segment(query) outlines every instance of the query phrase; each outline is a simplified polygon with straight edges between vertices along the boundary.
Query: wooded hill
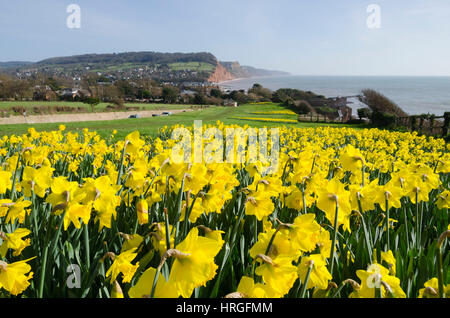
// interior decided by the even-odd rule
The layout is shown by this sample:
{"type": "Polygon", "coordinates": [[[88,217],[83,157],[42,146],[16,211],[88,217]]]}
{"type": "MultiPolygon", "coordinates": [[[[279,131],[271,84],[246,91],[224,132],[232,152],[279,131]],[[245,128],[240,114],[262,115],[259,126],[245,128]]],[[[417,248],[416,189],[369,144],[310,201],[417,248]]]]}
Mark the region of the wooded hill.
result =
{"type": "Polygon", "coordinates": [[[49,76],[76,78],[92,72],[99,73],[113,80],[128,79],[148,78],[160,81],[177,82],[206,82],[215,72],[220,63],[234,78],[277,75],[288,74],[283,72],[269,71],[241,65],[237,62],[220,62],[213,54],[205,52],[192,53],[133,52],[101,54],[89,54],[61,57],[55,57],[36,62],[6,62],[0,63],[0,71],[22,78],[30,77],[39,72],[49,76]]]}

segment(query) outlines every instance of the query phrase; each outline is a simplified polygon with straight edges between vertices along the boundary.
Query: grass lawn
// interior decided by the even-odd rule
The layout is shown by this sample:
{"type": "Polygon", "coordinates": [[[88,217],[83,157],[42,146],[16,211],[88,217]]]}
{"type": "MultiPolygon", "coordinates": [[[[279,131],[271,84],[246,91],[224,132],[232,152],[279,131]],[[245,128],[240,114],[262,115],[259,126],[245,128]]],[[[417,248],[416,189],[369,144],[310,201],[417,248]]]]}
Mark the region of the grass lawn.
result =
{"type": "MultiPolygon", "coordinates": [[[[285,110],[285,108],[276,104],[252,105],[250,104],[237,107],[225,107],[213,106],[206,109],[181,113],[170,116],[133,119],[87,122],[80,122],[64,123],[68,131],[81,130],[85,128],[96,131],[103,137],[109,136],[113,130],[117,130],[117,138],[122,138],[132,131],[139,130],[142,135],[156,135],[161,127],[181,124],[188,126],[193,125],[194,120],[202,120],[204,124],[213,124],[218,121],[222,121],[226,124],[237,124],[241,126],[248,125],[254,127],[277,127],[281,126],[302,128],[311,127],[327,126],[342,127],[367,128],[367,125],[324,124],[312,123],[289,123],[267,122],[257,120],[239,119],[239,117],[249,118],[274,119],[278,118],[283,119],[295,119],[297,115],[293,115],[281,114],[283,115],[254,114],[255,111],[261,112],[265,112],[285,110]]],[[[32,124],[0,125],[0,136],[6,135],[26,133],[29,128],[34,127],[37,131],[54,130],[58,129],[59,123],[50,123],[46,124],[32,124]]],[[[165,105],[156,105],[153,107],[159,107],[167,109],[165,105]]],[[[173,105],[176,106],[182,106],[186,107],[186,105],[173,105]]]]}
{"type": "Polygon", "coordinates": [[[190,70],[199,71],[210,71],[210,72],[214,71],[215,67],[214,65],[208,63],[202,62],[182,62],[178,63],[172,63],[168,64],[171,70],[176,71],[181,71],[189,69],[190,70]]]}
{"type": "MultiPolygon", "coordinates": [[[[15,115],[22,115],[20,114],[14,114],[11,108],[14,107],[23,106],[27,111],[28,116],[34,114],[33,109],[35,107],[51,107],[60,106],[77,108],[79,107],[83,108],[83,112],[91,112],[91,107],[86,104],[81,102],[59,101],[0,101],[0,112],[2,111],[8,113],[10,116],[15,115]]],[[[141,110],[162,110],[179,109],[190,108],[191,105],[169,104],[158,104],[136,103],[125,103],[125,107],[137,107],[141,110]]],[[[107,111],[106,107],[113,104],[111,103],[101,103],[94,107],[96,112],[100,112],[107,111]]],[[[73,113],[71,112],[53,112],[58,114],[67,113],[73,113]]],[[[45,114],[43,111],[41,114],[45,114]]]]}

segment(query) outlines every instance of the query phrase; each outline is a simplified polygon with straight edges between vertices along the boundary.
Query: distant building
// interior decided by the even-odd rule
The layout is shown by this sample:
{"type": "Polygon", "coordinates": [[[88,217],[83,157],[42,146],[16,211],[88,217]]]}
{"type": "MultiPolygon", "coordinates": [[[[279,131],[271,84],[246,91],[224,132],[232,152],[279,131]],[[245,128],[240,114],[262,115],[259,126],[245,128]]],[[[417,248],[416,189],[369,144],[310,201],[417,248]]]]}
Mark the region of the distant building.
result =
{"type": "Polygon", "coordinates": [[[183,103],[187,103],[191,102],[191,99],[193,99],[197,93],[198,92],[196,92],[192,90],[187,90],[185,89],[180,92],[180,98],[183,103]]]}
{"type": "Polygon", "coordinates": [[[189,95],[193,96],[198,92],[191,90],[187,90],[185,89],[181,91],[180,94],[183,95],[189,95]]]}
{"type": "Polygon", "coordinates": [[[238,107],[238,103],[235,101],[231,99],[226,99],[228,100],[224,100],[223,105],[225,106],[234,107],[238,107]]]}
{"type": "Polygon", "coordinates": [[[56,101],[57,99],[57,95],[48,85],[40,86],[38,85],[34,87],[33,96],[33,100],[38,101],[56,101]]]}
{"type": "Polygon", "coordinates": [[[337,110],[338,117],[337,119],[345,122],[351,120],[352,112],[352,108],[347,105],[351,103],[347,99],[356,96],[338,96],[340,97],[324,98],[314,98],[308,99],[309,104],[315,108],[326,108],[322,110],[326,113],[331,114],[331,112],[327,109],[332,109],[337,110]]]}
{"type": "Polygon", "coordinates": [[[60,96],[64,99],[69,99],[86,98],[91,97],[91,93],[88,90],[75,88],[65,88],[60,92],[60,96]]]}

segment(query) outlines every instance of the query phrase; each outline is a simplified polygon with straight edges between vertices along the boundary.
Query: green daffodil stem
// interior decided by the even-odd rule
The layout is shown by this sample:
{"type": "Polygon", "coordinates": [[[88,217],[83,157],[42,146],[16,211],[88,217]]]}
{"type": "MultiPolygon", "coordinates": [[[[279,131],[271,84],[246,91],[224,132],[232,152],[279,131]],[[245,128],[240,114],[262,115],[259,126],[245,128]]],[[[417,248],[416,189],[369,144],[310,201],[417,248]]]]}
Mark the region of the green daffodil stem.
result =
{"type": "Polygon", "coordinates": [[[118,176],[116,184],[121,185],[121,181],[123,166],[125,155],[126,147],[129,141],[127,140],[124,145],[121,156],[120,163],[118,171],[118,176]]]}
{"type": "Polygon", "coordinates": [[[406,205],[403,201],[402,203],[402,207],[401,207],[403,211],[404,217],[405,231],[406,239],[406,243],[407,249],[409,252],[410,248],[410,244],[409,240],[410,238],[408,228],[408,219],[407,214],[406,205]]]}
{"type": "Polygon", "coordinates": [[[168,249],[164,254],[161,259],[160,264],[158,265],[152,285],[152,289],[151,291],[150,298],[154,298],[154,295],[157,283],[161,270],[165,263],[168,259],[173,257],[175,258],[182,257],[186,257],[190,255],[191,254],[186,254],[174,249],[168,249]]]}
{"type": "Polygon", "coordinates": [[[291,158],[289,158],[286,162],[286,163],[283,170],[282,176],[282,180],[283,184],[285,183],[286,173],[286,171],[287,167],[291,160],[291,158]]]}
{"type": "Polygon", "coordinates": [[[439,296],[441,298],[445,298],[444,285],[444,273],[443,266],[442,253],[441,248],[443,243],[446,239],[446,238],[450,237],[450,230],[448,230],[441,234],[441,235],[438,240],[437,245],[437,257],[438,261],[437,264],[438,276],[439,296]]]}
{"type": "Polygon", "coordinates": [[[379,285],[375,286],[375,298],[382,298],[381,283],[379,285]]]}
{"type": "Polygon", "coordinates": [[[313,159],[313,161],[310,173],[312,175],[314,171],[315,164],[316,158],[317,155],[315,155],[313,159]]]}
{"type": "MultiPolygon", "coordinates": [[[[182,206],[182,202],[184,190],[184,185],[186,177],[186,173],[182,180],[180,189],[177,197],[176,206],[175,222],[176,230],[176,236],[174,240],[174,248],[176,248],[176,246],[181,239],[179,236],[180,236],[179,226],[179,222],[181,215],[182,206]]],[[[183,228],[185,230],[189,222],[189,219],[185,217],[183,228]]]]}
{"type": "Polygon", "coordinates": [[[185,217],[183,229],[183,234],[185,237],[188,233],[188,230],[189,218],[192,211],[198,195],[194,196],[194,198],[189,207],[189,203],[190,191],[187,193],[186,200],[185,217]]]}
{"type": "Polygon", "coordinates": [[[361,286],[355,281],[351,279],[347,279],[343,281],[337,289],[335,293],[331,296],[331,298],[335,298],[339,295],[342,290],[347,284],[351,286],[353,290],[354,291],[358,292],[360,290],[361,286]]]}
{"type": "Polygon", "coordinates": [[[14,201],[15,199],[16,192],[15,190],[17,175],[21,158],[21,152],[19,152],[18,155],[18,157],[16,165],[13,176],[11,191],[11,200],[14,201]]]}
{"type": "MultiPolygon", "coordinates": [[[[47,230],[47,231],[45,239],[43,243],[44,243],[44,248],[43,253],[41,250],[41,269],[39,279],[38,298],[42,298],[43,295],[44,279],[46,268],[47,258],[49,246],[50,236],[50,228],[47,230]]],[[[50,227],[52,226],[54,215],[52,212],[50,215],[49,223],[48,221],[49,227],[50,227]]]]}
{"type": "Polygon", "coordinates": [[[38,242],[37,238],[39,229],[38,226],[37,218],[38,208],[36,205],[36,195],[33,189],[32,191],[32,204],[31,217],[33,225],[36,242],[37,240],[38,242]]]}
{"type": "Polygon", "coordinates": [[[306,275],[305,280],[302,285],[300,292],[300,298],[305,298],[306,291],[310,276],[312,270],[314,266],[314,261],[310,261],[310,263],[308,267],[308,270],[306,275]]]}
{"type": "Polygon", "coordinates": [[[264,255],[270,256],[269,253],[270,255],[271,248],[272,246],[276,236],[280,229],[280,227],[277,227],[276,231],[274,233],[271,238],[267,247],[264,255]]]}
{"type": "Polygon", "coordinates": [[[358,204],[361,220],[362,226],[363,224],[363,229],[365,237],[366,244],[367,246],[367,250],[369,258],[370,263],[372,263],[373,255],[372,257],[373,249],[373,245],[370,238],[366,224],[364,219],[361,201],[358,195],[358,204]]]}
{"type": "Polygon", "coordinates": [[[441,249],[440,246],[437,250],[438,266],[438,279],[439,293],[439,297],[441,298],[445,298],[444,289],[443,265],[441,249]]]}
{"type": "Polygon", "coordinates": [[[387,250],[385,251],[389,251],[390,249],[390,243],[389,226],[389,217],[390,219],[389,210],[389,201],[386,195],[385,205],[386,209],[386,223],[385,221],[386,226],[386,230],[387,246],[387,250]]]}
{"type": "Polygon", "coordinates": [[[167,208],[164,209],[165,221],[165,226],[166,238],[166,242],[167,250],[170,250],[170,235],[169,222],[169,218],[167,208]]]}
{"type": "Polygon", "coordinates": [[[363,163],[362,168],[362,183],[361,183],[364,188],[365,184],[365,166],[363,163]]]}
{"type": "Polygon", "coordinates": [[[44,250],[44,252],[42,258],[42,265],[40,275],[39,285],[38,298],[43,298],[43,294],[44,282],[46,268],[48,252],[48,245],[47,245],[44,250]]]}
{"type": "Polygon", "coordinates": [[[305,215],[307,212],[306,204],[305,191],[303,186],[302,191],[302,195],[303,211],[305,215]]]}
{"type": "Polygon", "coordinates": [[[90,252],[89,237],[88,226],[89,225],[85,224],[83,226],[85,251],[86,263],[87,268],[90,268],[90,252]]]}
{"type": "Polygon", "coordinates": [[[66,210],[65,209],[61,216],[60,220],[58,224],[57,230],[55,235],[53,238],[52,243],[50,246],[50,255],[53,255],[57,245],[59,239],[60,233],[61,235],[62,228],[64,225],[64,220],[66,212],[66,210]]]}
{"type": "Polygon", "coordinates": [[[338,220],[339,206],[337,200],[336,201],[336,208],[334,224],[334,230],[332,243],[330,256],[331,260],[330,272],[332,276],[333,274],[333,273],[335,258],[334,256],[335,252],[337,238],[338,226],[338,220]]]}
{"type": "MultiPolygon", "coordinates": [[[[388,283],[384,281],[381,281],[381,285],[384,287],[386,295],[386,298],[395,298],[395,296],[392,290],[392,289],[388,283]]],[[[380,289],[380,294],[381,292],[381,287],[380,289]]]]}
{"type": "Polygon", "coordinates": [[[154,295],[156,287],[157,282],[160,274],[160,270],[161,270],[159,266],[156,272],[152,285],[152,288],[150,296],[150,298],[154,298],[154,295]]]}
{"type": "MultiPolygon", "coordinates": [[[[39,298],[43,298],[43,293],[45,277],[46,276],[48,259],[48,255],[53,256],[61,231],[66,211],[64,210],[63,214],[62,215],[55,234],[50,245],[50,247],[47,243],[43,254],[42,261],[42,265],[40,274],[39,287],[39,291],[38,296],[39,298]]],[[[51,224],[51,220],[50,220],[50,226],[51,224]]]]}
{"type": "Polygon", "coordinates": [[[415,195],[416,203],[416,238],[416,249],[420,249],[420,243],[419,226],[420,228],[419,219],[419,211],[418,196],[418,192],[417,190],[415,195]]]}
{"type": "MultiPolygon", "coordinates": [[[[423,241],[422,240],[422,229],[423,231],[422,225],[423,221],[424,207],[425,202],[423,201],[421,201],[420,213],[419,230],[419,242],[423,241]]],[[[419,247],[422,249],[422,246],[419,247]]]]}
{"type": "Polygon", "coordinates": [[[242,200],[241,204],[239,208],[239,212],[238,213],[239,217],[234,225],[232,234],[230,236],[230,248],[234,248],[235,243],[236,241],[236,237],[239,230],[239,226],[241,225],[241,222],[245,215],[245,200],[242,200]]]}
{"type": "MultiPolygon", "coordinates": [[[[156,271],[155,276],[153,281],[152,286],[150,297],[150,298],[154,298],[154,295],[158,279],[162,268],[168,257],[169,259],[171,251],[169,248],[167,250],[161,259],[160,263],[157,268],[156,271]]],[[[168,229],[166,229],[166,233],[168,233],[168,229]]]]}

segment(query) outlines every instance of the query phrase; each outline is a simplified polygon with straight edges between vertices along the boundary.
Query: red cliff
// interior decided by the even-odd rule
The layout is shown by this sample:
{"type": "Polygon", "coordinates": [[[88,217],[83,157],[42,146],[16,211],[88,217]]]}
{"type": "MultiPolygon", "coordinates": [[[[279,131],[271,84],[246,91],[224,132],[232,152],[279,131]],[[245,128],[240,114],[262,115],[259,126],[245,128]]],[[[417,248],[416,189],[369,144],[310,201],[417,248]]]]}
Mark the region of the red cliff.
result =
{"type": "Polygon", "coordinates": [[[212,82],[217,83],[225,81],[234,79],[234,77],[224,66],[219,63],[218,63],[214,71],[208,79],[209,82],[212,82]]]}

